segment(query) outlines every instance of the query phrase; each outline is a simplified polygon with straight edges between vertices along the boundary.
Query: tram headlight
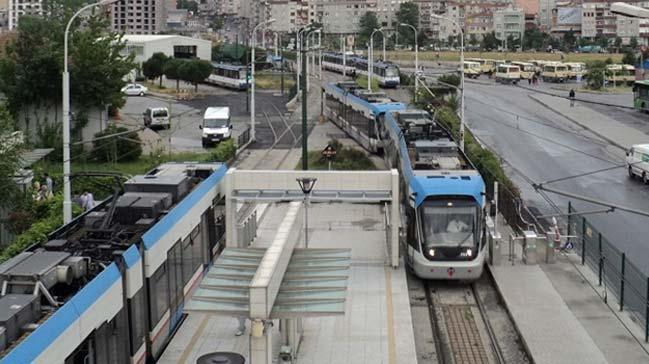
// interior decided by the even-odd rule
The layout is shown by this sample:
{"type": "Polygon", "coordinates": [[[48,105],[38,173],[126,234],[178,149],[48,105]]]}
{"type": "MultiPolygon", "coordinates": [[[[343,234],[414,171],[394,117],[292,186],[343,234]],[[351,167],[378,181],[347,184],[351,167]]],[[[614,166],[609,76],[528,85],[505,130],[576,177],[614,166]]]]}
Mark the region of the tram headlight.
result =
{"type": "Polygon", "coordinates": [[[435,249],[433,249],[431,248],[428,253],[429,253],[430,257],[435,257],[435,249]]]}

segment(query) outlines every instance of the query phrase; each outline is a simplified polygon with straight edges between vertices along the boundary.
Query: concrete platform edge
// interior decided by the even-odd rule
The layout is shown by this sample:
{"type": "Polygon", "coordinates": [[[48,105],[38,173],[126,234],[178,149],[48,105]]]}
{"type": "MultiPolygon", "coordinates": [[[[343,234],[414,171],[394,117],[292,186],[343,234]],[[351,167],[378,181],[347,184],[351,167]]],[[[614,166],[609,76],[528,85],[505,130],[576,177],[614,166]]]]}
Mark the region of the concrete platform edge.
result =
{"type": "Polygon", "coordinates": [[[509,306],[506,301],[500,287],[491,270],[491,265],[485,263],[486,270],[491,278],[492,282],[494,282],[494,286],[498,295],[500,302],[502,302],[505,309],[509,318],[513,324],[515,330],[518,336],[520,337],[525,351],[531,360],[532,364],[536,363],[526,339],[525,338],[522,333],[519,326],[512,313],[509,306]]]}

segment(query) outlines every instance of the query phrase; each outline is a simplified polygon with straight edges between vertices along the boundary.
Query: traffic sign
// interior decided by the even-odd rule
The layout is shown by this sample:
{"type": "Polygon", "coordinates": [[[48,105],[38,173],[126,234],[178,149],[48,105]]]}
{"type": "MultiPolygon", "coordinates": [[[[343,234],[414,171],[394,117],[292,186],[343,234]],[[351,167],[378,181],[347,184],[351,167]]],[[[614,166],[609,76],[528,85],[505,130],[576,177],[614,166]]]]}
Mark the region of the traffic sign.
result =
{"type": "Polygon", "coordinates": [[[327,145],[322,151],[321,154],[328,159],[331,159],[335,157],[337,153],[336,149],[332,146],[331,145],[327,145]]]}

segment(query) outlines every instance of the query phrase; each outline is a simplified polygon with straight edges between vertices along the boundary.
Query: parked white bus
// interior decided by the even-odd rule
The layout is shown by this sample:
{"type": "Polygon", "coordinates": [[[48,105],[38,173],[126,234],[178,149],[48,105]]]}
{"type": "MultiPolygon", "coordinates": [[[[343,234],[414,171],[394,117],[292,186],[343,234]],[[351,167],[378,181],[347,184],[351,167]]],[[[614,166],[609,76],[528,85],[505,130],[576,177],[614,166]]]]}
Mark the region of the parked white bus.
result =
{"type": "Polygon", "coordinates": [[[514,65],[502,64],[497,67],[495,77],[496,82],[508,84],[516,84],[520,81],[521,77],[520,67],[514,65]]]}
{"type": "Polygon", "coordinates": [[[640,177],[645,184],[649,184],[649,144],[636,144],[638,145],[633,145],[627,153],[626,161],[627,165],[628,173],[630,178],[640,177]]]}

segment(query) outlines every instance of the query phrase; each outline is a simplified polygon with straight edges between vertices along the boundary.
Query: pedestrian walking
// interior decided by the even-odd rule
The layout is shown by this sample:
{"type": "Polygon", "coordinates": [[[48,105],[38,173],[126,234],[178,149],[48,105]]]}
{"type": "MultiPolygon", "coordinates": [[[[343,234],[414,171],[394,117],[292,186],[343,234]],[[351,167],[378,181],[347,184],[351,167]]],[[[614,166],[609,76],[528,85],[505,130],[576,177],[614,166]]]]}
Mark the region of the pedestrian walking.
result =
{"type": "Polygon", "coordinates": [[[85,192],[86,198],[84,210],[87,211],[91,210],[94,206],[94,197],[92,193],[90,192],[85,192]]]}
{"type": "Polygon", "coordinates": [[[85,192],[79,196],[78,201],[79,206],[80,206],[84,211],[86,207],[87,197],[87,193],[85,192]]]}
{"type": "Polygon", "coordinates": [[[53,192],[53,182],[51,178],[48,173],[46,173],[44,174],[45,180],[45,185],[47,188],[49,192],[53,192]]]}
{"type": "Polygon", "coordinates": [[[528,77],[528,85],[531,85],[532,81],[532,80],[531,76],[529,79],[528,77]]]}
{"type": "Polygon", "coordinates": [[[575,93],[574,89],[571,89],[569,93],[570,103],[570,107],[574,107],[575,103],[575,93]]]}

